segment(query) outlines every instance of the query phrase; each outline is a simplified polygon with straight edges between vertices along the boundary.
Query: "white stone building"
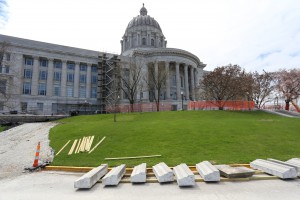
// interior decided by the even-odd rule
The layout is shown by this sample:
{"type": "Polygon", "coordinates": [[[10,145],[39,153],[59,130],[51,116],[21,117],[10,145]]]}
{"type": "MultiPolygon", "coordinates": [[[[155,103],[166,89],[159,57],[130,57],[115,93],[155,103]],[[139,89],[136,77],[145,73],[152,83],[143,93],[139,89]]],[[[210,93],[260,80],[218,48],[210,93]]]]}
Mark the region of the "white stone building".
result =
{"type": "MultiPolygon", "coordinates": [[[[102,59],[104,55],[108,58],[116,56],[122,68],[128,66],[128,60],[133,57],[142,61],[143,65],[143,73],[147,75],[149,67],[153,67],[157,73],[164,71],[167,75],[166,83],[160,94],[157,93],[153,95],[160,95],[161,102],[167,102],[172,104],[174,108],[182,109],[182,96],[185,104],[191,100],[195,100],[195,92],[194,88],[198,85],[205,66],[194,54],[184,50],[172,48],[167,48],[167,42],[160,26],[156,20],[148,15],[145,6],[140,9],[140,14],[129,22],[121,41],[121,55],[116,55],[95,51],[70,47],[8,36],[0,35],[0,43],[9,44],[7,49],[1,53],[3,58],[0,70],[0,89],[2,93],[0,97],[0,112],[5,112],[13,110],[20,112],[46,114],[67,113],[72,110],[87,111],[99,110],[101,104],[104,104],[100,88],[102,83],[99,77],[102,59]],[[2,92],[9,94],[4,97],[2,92]]],[[[152,102],[151,95],[147,87],[143,87],[136,95],[136,99],[143,102],[152,102]]],[[[120,104],[128,104],[124,94],[120,93],[120,104]]]]}

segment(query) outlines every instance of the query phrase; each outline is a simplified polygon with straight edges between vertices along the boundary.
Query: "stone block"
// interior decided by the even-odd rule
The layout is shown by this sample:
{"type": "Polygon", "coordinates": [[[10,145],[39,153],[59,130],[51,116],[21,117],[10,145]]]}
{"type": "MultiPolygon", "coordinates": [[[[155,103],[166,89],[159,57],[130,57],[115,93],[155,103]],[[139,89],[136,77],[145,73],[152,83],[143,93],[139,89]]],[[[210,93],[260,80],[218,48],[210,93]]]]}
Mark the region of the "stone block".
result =
{"type": "Polygon", "coordinates": [[[132,172],[130,179],[132,183],[145,183],[146,181],[146,163],[143,163],[139,165],[134,167],[133,171],[132,172]]]}
{"type": "Polygon", "coordinates": [[[186,164],[180,164],[173,168],[173,171],[176,178],[177,182],[180,187],[183,186],[191,186],[195,185],[195,177],[193,173],[186,164]]]}
{"type": "Polygon", "coordinates": [[[199,173],[204,180],[204,181],[209,182],[215,182],[220,181],[220,173],[218,169],[209,162],[207,161],[203,161],[203,162],[196,164],[196,168],[199,173]]]}
{"type": "Polygon", "coordinates": [[[74,188],[90,188],[102,177],[107,173],[108,169],[108,165],[107,164],[103,164],[99,166],[98,167],[93,169],[87,173],[82,176],[74,182],[74,188]]]}
{"type": "Polygon", "coordinates": [[[279,177],[283,179],[287,179],[296,178],[297,176],[297,172],[295,168],[284,165],[277,163],[261,159],[256,159],[250,163],[250,166],[255,169],[258,169],[266,173],[279,177]]]}
{"type": "Polygon", "coordinates": [[[254,175],[255,171],[246,167],[232,167],[228,165],[215,165],[215,167],[219,170],[221,175],[228,178],[246,178],[250,177],[254,175]]]}
{"type": "Polygon", "coordinates": [[[153,166],[152,168],[155,175],[157,179],[160,183],[167,182],[172,182],[174,179],[173,173],[171,169],[163,162],[162,162],[158,164],[153,166]]]}
{"type": "Polygon", "coordinates": [[[125,173],[126,172],[126,168],[125,164],[122,164],[122,165],[112,168],[111,171],[110,171],[105,175],[106,176],[102,178],[102,181],[105,186],[109,185],[113,186],[114,185],[118,185],[118,184],[125,173]]]}
{"type": "Polygon", "coordinates": [[[290,162],[286,161],[288,162],[286,162],[270,158],[269,158],[266,160],[277,163],[291,167],[294,167],[296,170],[297,171],[297,175],[300,176],[300,161],[299,164],[292,162],[294,161],[290,162]]]}

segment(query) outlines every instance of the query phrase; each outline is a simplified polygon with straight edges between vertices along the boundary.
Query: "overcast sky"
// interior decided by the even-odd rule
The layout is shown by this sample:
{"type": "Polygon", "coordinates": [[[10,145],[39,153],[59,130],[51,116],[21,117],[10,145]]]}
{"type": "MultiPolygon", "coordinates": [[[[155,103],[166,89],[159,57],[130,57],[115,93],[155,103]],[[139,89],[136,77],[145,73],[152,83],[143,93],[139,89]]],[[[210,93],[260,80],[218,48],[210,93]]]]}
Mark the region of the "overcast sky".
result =
{"type": "Polygon", "coordinates": [[[237,64],[249,71],[272,71],[282,68],[291,68],[300,67],[300,0],[187,0],[183,1],[165,0],[107,0],[103,1],[97,0],[7,0],[8,6],[8,21],[4,24],[0,24],[0,33],[7,35],[70,46],[119,54],[121,48],[120,41],[130,20],[138,15],[143,2],[149,15],[158,21],[168,42],[167,47],[177,48],[186,50],[198,56],[203,63],[207,64],[206,70],[212,70],[216,67],[230,64],[237,64]]]}

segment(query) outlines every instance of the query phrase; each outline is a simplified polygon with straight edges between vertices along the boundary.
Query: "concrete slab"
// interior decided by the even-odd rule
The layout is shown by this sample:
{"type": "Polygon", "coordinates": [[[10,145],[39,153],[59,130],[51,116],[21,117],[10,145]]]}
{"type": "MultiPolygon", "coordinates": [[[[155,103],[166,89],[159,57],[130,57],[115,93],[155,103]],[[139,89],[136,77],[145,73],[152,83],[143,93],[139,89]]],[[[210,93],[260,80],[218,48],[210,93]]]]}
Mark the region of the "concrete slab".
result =
{"type": "Polygon", "coordinates": [[[297,176],[297,172],[295,168],[284,165],[261,159],[256,159],[250,163],[250,165],[252,168],[261,170],[265,172],[266,173],[271,174],[275,176],[279,177],[283,179],[287,179],[296,178],[297,176]]]}
{"type": "Polygon", "coordinates": [[[228,178],[246,178],[250,177],[254,175],[255,171],[246,167],[232,167],[228,165],[215,165],[215,167],[219,170],[221,175],[228,178]]]}
{"type": "Polygon", "coordinates": [[[93,169],[87,173],[82,176],[74,182],[74,188],[88,188],[88,189],[92,187],[97,181],[107,173],[108,169],[108,165],[107,164],[103,164],[99,166],[98,167],[93,169]]]}
{"type": "Polygon", "coordinates": [[[102,179],[102,183],[106,186],[113,186],[118,185],[121,179],[126,172],[126,165],[124,164],[121,165],[111,169],[102,179]]]}
{"type": "Polygon", "coordinates": [[[291,162],[290,160],[290,162],[286,162],[270,158],[269,158],[266,160],[277,163],[291,167],[294,167],[296,169],[298,177],[299,175],[300,177],[300,162],[299,164],[291,162]]]}
{"type": "Polygon", "coordinates": [[[132,172],[130,179],[132,183],[145,183],[146,181],[146,163],[143,163],[139,165],[134,167],[133,171],[132,172]]]}
{"type": "Polygon", "coordinates": [[[176,180],[177,182],[180,187],[185,186],[194,186],[195,184],[195,177],[193,173],[188,167],[185,163],[178,165],[173,168],[174,176],[175,174],[176,180]]]}
{"type": "Polygon", "coordinates": [[[199,173],[204,180],[204,181],[209,182],[216,182],[220,181],[220,173],[218,169],[209,162],[208,161],[204,161],[197,164],[196,163],[196,168],[199,173]]]}
{"type": "Polygon", "coordinates": [[[78,190],[73,188],[73,184],[76,179],[83,175],[83,173],[69,173],[49,171],[42,171],[40,172],[23,174],[17,177],[6,179],[0,179],[0,199],[6,200],[9,199],[13,200],[17,199],[26,200],[51,200],[60,199],[83,200],[95,200],[99,199],[112,200],[170,200],[180,200],[185,199],[192,200],[196,199],[207,200],[234,200],[238,199],[249,200],[280,200],[284,199],[293,200],[299,200],[300,192],[299,188],[300,184],[300,179],[283,181],[279,179],[273,180],[267,180],[240,182],[220,182],[217,184],[209,184],[202,182],[196,182],[195,187],[179,188],[175,182],[170,184],[146,183],[141,185],[121,184],[117,187],[106,187],[102,184],[96,184],[89,190],[78,190]]]}
{"type": "Polygon", "coordinates": [[[160,183],[166,182],[170,182],[174,181],[174,178],[172,170],[163,162],[162,162],[158,164],[153,166],[153,171],[157,179],[160,183]]]}

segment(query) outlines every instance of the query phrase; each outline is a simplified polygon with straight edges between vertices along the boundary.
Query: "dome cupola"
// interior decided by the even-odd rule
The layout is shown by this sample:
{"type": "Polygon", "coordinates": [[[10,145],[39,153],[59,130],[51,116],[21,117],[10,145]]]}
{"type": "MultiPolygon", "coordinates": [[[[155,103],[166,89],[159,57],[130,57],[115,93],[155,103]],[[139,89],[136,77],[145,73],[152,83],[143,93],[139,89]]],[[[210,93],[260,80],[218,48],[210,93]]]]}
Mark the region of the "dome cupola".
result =
{"type": "Polygon", "coordinates": [[[141,48],[166,48],[166,41],[159,24],[154,18],[149,16],[147,10],[144,6],[144,3],[143,6],[140,10],[140,14],[136,17],[135,17],[129,22],[121,41],[121,44],[122,54],[128,50],[132,49],[141,48]]]}

